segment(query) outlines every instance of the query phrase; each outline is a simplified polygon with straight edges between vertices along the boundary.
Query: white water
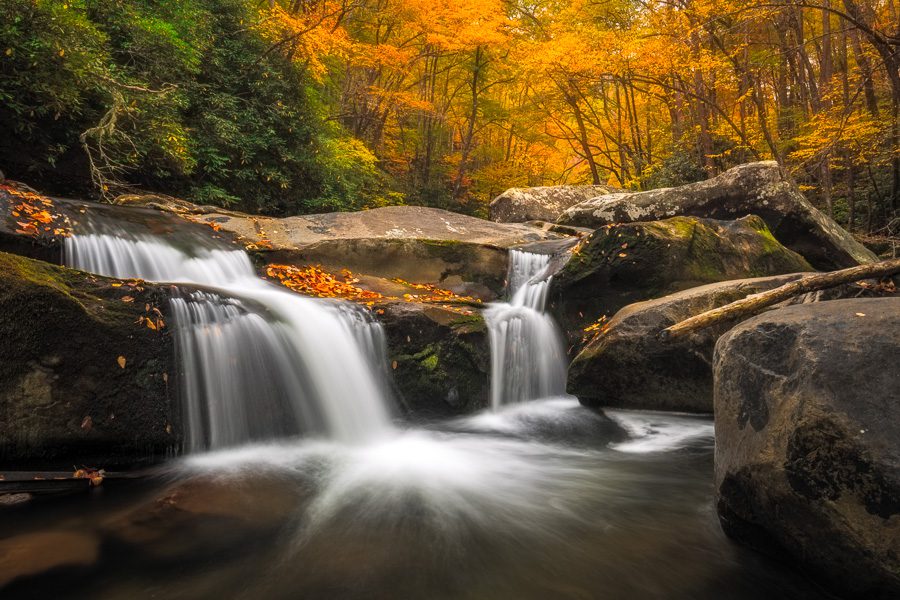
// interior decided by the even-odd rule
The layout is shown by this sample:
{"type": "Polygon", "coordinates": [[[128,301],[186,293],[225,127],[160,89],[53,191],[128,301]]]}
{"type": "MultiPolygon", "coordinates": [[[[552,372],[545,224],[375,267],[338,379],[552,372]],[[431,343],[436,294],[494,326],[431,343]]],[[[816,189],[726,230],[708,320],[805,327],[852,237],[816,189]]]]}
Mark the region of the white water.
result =
{"type": "Polygon", "coordinates": [[[546,273],[551,259],[550,255],[511,250],[508,277],[508,302],[493,303],[483,312],[489,328],[491,352],[491,404],[494,411],[503,405],[563,395],[565,391],[566,361],[561,334],[551,316],[545,313],[546,299],[551,279],[546,273]]]}
{"type": "Polygon", "coordinates": [[[173,298],[172,303],[186,409],[187,444],[190,450],[223,448],[251,441],[304,433],[322,434],[339,442],[358,443],[380,438],[391,430],[389,404],[378,369],[383,359],[383,335],[379,325],[371,322],[361,311],[346,303],[306,298],[283,290],[256,277],[248,255],[242,250],[197,248],[192,256],[156,236],[130,236],[123,232],[116,235],[100,234],[76,235],[66,239],[65,254],[68,266],[108,276],[214,287],[216,293],[198,292],[173,298]]]}

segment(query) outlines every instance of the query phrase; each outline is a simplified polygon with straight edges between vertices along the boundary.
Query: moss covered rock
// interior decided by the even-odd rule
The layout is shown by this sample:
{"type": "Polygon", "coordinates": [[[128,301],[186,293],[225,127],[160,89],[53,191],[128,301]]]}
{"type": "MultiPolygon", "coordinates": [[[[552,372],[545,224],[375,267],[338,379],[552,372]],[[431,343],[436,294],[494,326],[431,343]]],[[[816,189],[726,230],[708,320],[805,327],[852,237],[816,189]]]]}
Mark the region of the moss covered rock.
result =
{"type": "Polygon", "coordinates": [[[787,173],[773,160],[737,166],[711,179],[682,186],[634,193],[619,193],[595,197],[570,207],[557,221],[561,224],[595,228],[610,224],[657,220],[675,216],[690,216],[719,219],[732,219],[753,214],[760,216],[783,244],[802,255],[817,269],[829,270],[876,261],[877,257],[834,221],[809,203],[787,173]]]}
{"type": "Polygon", "coordinates": [[[676,217],[660,221],[640,222],[606,226],[593,233],[576,249],[567,265],[555,276],[551,285],[550,307],[574,343],[585,326],[604,315],[610,316],[626,305],[712,282],[814,270],[805,259],[777,242],[761,218],[750,216],[733,221],[721,221],[691,217],[676,217]]]}
{"type": "Polygon", "coordinates": [[[487,329],[483,319],[479,314],[466,315],[435,306],[402,302],[384,304],[376,313],[386,332],[388,352],[396,393],[401,406],[407,414],[414,418],[425,418],[456,415],[487,407],[490,393],[490,353],[487,329]]]}
{"type": "Polygon", "coordinates": [[[169,381],[173,368],[173,345],[166,327],[154,330],[146,325],[146,317],[165,320],[166,294],[161,288],[140,282],[123,283],[22,257],[0,253],[0,358],[0,465],[9,468],[36,466],[67,468],[81,464],[99,467],[133,465],[163,458],[180,444],[180,416],[169,381]]]}

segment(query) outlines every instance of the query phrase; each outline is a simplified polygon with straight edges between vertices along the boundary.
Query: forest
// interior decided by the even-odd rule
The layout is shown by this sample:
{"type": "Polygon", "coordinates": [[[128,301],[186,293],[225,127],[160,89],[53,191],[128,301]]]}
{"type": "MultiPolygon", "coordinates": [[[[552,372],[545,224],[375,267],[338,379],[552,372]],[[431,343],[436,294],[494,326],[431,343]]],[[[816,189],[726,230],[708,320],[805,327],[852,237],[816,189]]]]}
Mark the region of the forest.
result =
{"type": "Polygon", "coordinates": [[[222,599],[449,600],[898,600],[900,588],[900,0],[0,0],[0,598],[95,600],[222,599]]]}
{"type": "Polygon", "coordinates": [[[896,0],[534,0],[168,0],[6,0],[0,6],[0,125],[7,133],[0,142],[0,161],[19,179],[39,178],[54,191],[108,197],[131,188],[155,189],[195,201],[281,215],[404,204],[434,206],[485,216],[489,200],[508,187],[592,183],[636,190],[700,181],[744,161],[773,159],[784,165],[818,206],[854,232],[875,237],[896,234],[900,186],[900,58],[897,54],[900,19],[896,0]]]}

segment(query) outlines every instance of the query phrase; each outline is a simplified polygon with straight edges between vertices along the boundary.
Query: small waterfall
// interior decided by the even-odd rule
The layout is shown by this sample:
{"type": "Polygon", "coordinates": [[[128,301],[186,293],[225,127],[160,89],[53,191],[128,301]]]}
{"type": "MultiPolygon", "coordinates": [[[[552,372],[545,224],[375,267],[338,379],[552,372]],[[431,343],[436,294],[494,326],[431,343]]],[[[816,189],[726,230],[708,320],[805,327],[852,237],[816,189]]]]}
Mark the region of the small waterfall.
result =
{"type": "Polygon", "coordinates": [[[186,411],[187,447],[192,451],[221,448],[252,441],[303,433],[322,434],[339,441],[354,443],[373,440],[391,430],[387,387],[378,370],[384,360],[384,336],[380,325],[371,321],[363,310],[348,303],[302,297],[258,278],[246,252],[228,247],[195,247],[185,251],[156,236],[133,236],[123,232],[78,234],[66,239],[65,256],[69,266],[103,275],[202,286],[204,291],[179,293],[171,301],[186,411]]]}
{"type": "Polygon", "coordinates": [[[508,274],[508,294],[511,301],[504,303],[493,303],[484,313],[489,329],[492,362],[491,397],[492,408],[496,409],[502,405],[561,395],[565,394],[566,361],[561,334],[552,317],[544,312],[549,285],[552,278],[547,274],[551,259],[550,255],[511,250],[508,274]]]}

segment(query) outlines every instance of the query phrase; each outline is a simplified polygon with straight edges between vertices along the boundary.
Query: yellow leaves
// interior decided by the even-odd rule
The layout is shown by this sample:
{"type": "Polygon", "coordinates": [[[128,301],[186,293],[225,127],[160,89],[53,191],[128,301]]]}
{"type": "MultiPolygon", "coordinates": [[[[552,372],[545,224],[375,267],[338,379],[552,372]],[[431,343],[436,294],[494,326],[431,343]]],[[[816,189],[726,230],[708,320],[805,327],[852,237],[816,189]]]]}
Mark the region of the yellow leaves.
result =
{"type": "Polygon", "coordinates": [[[149,304],[145,304],[145,311],[146,315],[139,317],[137,321],[138,325],[143,325],[154,331],[161,331],[166,326],[164,321],[162,312],[156,307],[152,306],[149,304]]]}
{"type": "Polygon", "coordinates": [[[295,11],[289,12],[276,3],[263,11],[257,29],[263,38],[272,44],[272,48],[306,66],[311,75],[318,81],[322,81],[327,72],[326,60],[330,57],[345,57],[350,46],[349,36],[337,19],[342,13],[339,2],[325,1],[303,5],[295,11]]]}
{"type": "Polygon", "coordinates": [[[7,48],[4,53],[6,57],[12,56],[13,53],[13,49],[11,48],[7,48]]]}
{"type": "Polygon", "coordinates": [[[596,336],[605,334],[608,331],[610,324],[606,315],[602,315],[593,323],[583,329],[582,341],[586,342],[596,336]]]}
{"type": "Polygon", "coordinates": [[[125,368],[127,363],[127,359],[123,356],[122,357],[121,355],[117,357],[117,363],[120,368],[123,369],[125,368]]]}

